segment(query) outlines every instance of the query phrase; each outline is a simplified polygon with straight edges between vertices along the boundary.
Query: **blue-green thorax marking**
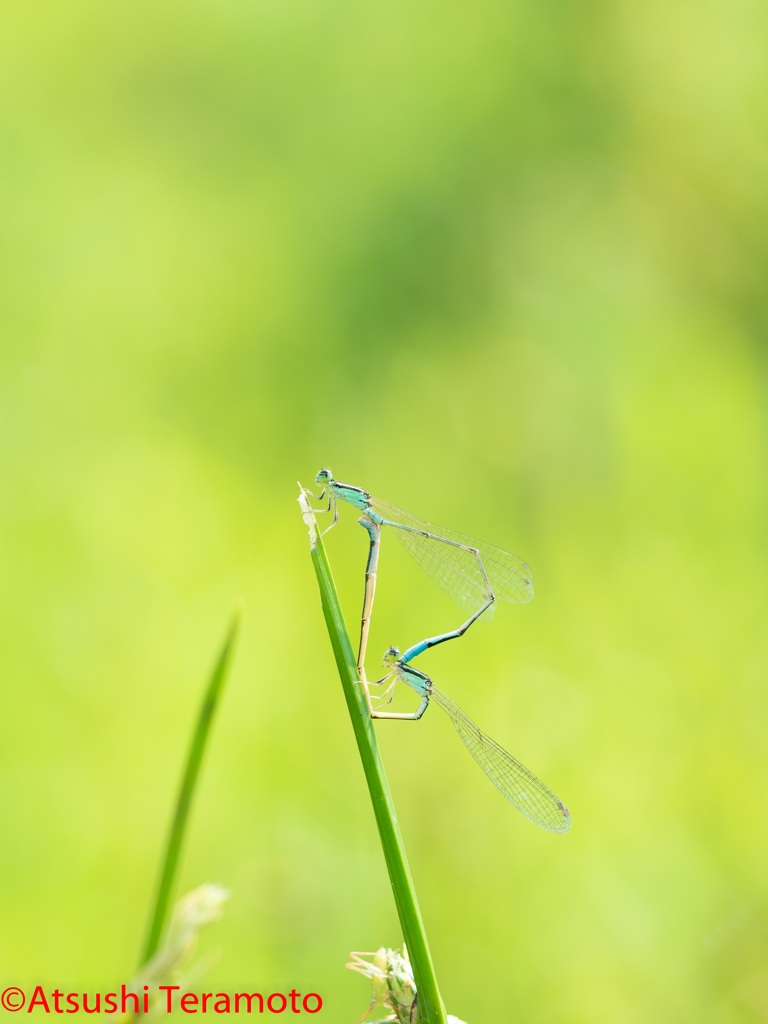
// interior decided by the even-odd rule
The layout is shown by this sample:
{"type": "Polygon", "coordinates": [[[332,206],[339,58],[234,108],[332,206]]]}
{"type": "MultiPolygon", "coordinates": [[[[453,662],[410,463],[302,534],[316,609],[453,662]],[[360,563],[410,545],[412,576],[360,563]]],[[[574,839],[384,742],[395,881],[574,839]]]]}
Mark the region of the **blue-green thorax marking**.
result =
{"type": "Polygon", "coordinates": [[[375,522],[380,524],[385,521],[371,510],[371,494],[362,488],[333,479],[329,470],[321,470],[316,479],[316,483],[320,483],[324,485],[320,495],[315,496],[320,500],[328,490],[329,504],[334,500],[344,500],[368,516],[375,522]]]}

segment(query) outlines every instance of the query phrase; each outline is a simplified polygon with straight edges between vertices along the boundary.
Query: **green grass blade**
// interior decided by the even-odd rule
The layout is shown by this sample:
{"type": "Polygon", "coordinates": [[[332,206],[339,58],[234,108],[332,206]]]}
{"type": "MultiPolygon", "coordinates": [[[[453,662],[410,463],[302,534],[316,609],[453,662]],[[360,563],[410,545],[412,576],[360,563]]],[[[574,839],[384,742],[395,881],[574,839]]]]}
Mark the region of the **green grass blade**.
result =
{"type": "Polygon", "coordinates": [[[439,992],[407,859],[373,726],[359,680],[355,657],[324,546],[308,503],[303,493],[299,498],[304,520],[309,529],[311,554],[320,590],[323,611],[368,786],[404,939],[407,946],[417,988],[420,1020],[428,1024],[446,1024],[445,1012],[439,992]]]}
{"type": "Polygon", "coordinates": [[[141,963],[146,963],[157,950],[166,920],[177,873],[180,855],[189,814],[213,717],[229,673],[236,641],[240,626],[241,612],[239,607],[235,612],[222,648],[207,685],[188,753],[168,838],[153,911],[141,963]]]}

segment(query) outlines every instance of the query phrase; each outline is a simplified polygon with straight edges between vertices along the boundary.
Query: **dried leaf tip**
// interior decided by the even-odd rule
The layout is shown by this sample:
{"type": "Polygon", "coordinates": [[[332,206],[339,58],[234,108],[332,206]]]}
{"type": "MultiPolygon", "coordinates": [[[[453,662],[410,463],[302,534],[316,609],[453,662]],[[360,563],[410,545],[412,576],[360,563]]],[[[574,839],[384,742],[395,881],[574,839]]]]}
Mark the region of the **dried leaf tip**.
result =
{"type": "Polygon", "coordinates": [[[308,529],[310,544],[310,550],[314,550],[318,537],[317,525],[313,511],[307,498],[305,490],[299,482],[300,493],[297,499],[300,506],[304,522],[308,529]]]}

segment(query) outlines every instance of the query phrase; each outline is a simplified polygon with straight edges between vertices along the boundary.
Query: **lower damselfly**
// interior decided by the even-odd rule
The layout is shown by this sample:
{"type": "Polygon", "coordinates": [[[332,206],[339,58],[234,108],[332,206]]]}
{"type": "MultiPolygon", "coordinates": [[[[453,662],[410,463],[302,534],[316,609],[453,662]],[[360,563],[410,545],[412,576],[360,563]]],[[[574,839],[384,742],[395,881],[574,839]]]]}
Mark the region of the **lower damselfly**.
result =
{"type": "Polygon", "coordinates": [[[379,698],[376,706],[369,702],[371,717],[405,720],[420,720],[432,699],[445,711],[474,759],[492,783],[519,812],[542,828],[555,833],[564,833],[570,828],[571,820],[567,807],[549,787],[491,738],[481,731],[453,700],[435,685],[429,676],[408,664],[408,652],[401,656],[398,648],[392,647],[385,653],[384,661],[389,670],[384,677],[368,686],[389,684],[379,698]],[[414,713],[387,712],[381,709],[391,703],[397,683],[404,683],[421,697],[421,704],[414,713]]]}

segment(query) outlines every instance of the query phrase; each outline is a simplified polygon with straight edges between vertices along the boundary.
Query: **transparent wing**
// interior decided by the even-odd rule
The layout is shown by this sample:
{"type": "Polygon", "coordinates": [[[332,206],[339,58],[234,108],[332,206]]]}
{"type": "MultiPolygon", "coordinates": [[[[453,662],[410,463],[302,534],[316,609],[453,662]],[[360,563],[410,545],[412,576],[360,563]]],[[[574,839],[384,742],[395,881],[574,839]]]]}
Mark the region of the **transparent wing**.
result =
{"type": "Polygon", "coordinates": [[[377,498],[371,498],[370,502],[372,510],[383,519],[411,529],[395,529],[398,538],[415,560],[458,606],[468,612],[476,611],[487,599],[487,588],[476,555],[455,545],[466,545],[477,549],[492,589],[497,598],[512,603],[527,603],[533,598],[533,579],[529,567],[513,554],[467,536],[429,523],[377,498]]]}
{"type": "Polygon", "coordinates": [[[515,808],[530,820],[546,830],[557,833],[565,833],[571,826],[570,812],[554,792],[491,738],[484,734],[454,702],[433,684],[431,693],[432,697],[448,715],[471,754],[493,784],[515,808]]]}

